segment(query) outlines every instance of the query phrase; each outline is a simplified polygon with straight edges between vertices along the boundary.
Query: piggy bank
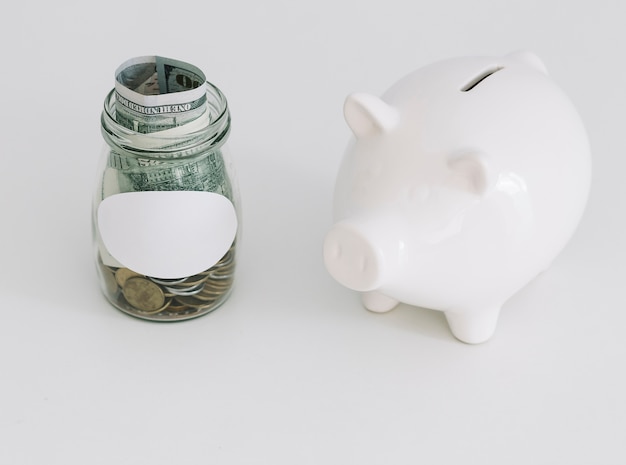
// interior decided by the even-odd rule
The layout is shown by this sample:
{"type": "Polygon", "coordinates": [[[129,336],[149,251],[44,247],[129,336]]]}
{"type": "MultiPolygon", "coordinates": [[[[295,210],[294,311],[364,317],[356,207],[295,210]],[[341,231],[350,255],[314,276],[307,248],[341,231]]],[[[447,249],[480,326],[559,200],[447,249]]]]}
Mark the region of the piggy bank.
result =
{"type": "Polygon", "coordinates": [[[354,136],[348,145],[337,176],[334,195],[334,225],[325,237],[323,249],[324,263],[331,276],[346,287],[362,293],[363,306],[374,312],[387,312],[400,303],[443,311],[454,337],[466,343],[482,343],[493,335],[502,305],[548,266],[571,238],[584,211],[590,185],[591,166],[589,146],[584,126],[575,108],[563,91],[551,80],[542,61],[531,52],[521,51],[500,57],[462,57],[430,64],[402,78],[380,97],[364,93],[353,93],[345,99],[344,116],[354,136]]]}

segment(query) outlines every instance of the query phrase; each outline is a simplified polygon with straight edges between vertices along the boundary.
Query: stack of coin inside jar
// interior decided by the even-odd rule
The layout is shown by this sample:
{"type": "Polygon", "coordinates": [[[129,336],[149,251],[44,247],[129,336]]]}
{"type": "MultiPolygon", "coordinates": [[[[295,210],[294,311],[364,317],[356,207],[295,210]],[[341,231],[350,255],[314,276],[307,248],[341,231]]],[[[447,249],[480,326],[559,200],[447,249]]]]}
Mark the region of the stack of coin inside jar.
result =
{"type": "Polygon", "coordinates": [[[105,292],[118,308],[131,315],[146,319],[161,321],[183,320],[206,314],[219,306],[228,296],[232,288],[235,265],[235,243],[231,247],[218,263],[207,270],[192,276],[179,279],[161,279],[145,276],[123,267],[118,268],[105,265],[99,259],[99,270],[106,288],[105,292]]]}

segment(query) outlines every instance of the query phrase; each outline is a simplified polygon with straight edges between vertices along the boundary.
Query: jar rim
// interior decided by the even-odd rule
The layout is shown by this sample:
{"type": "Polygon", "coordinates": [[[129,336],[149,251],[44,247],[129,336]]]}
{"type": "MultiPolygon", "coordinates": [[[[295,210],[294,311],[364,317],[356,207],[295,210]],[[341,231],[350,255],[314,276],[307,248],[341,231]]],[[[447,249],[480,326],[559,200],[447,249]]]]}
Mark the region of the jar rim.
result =
{"type": "Polygon", "coordinates": [[[101,117],[101,128],[103,136],[108,143],[129,154],[152,158],[160,158],[176,156],[177,158],[195,154],[199,151],[204,151],[209,148],[217,148],[225,142],[230,131],[230,113],[226,98],[219,88],[206,80],[207,110],[209,114],[204,123],[188,132],[160,134],[167,131],[148,133],[140,133],[119,124],[116,119],[115,112],[116,92],[114,88],[108,93],[104,101],[101,117]]]}

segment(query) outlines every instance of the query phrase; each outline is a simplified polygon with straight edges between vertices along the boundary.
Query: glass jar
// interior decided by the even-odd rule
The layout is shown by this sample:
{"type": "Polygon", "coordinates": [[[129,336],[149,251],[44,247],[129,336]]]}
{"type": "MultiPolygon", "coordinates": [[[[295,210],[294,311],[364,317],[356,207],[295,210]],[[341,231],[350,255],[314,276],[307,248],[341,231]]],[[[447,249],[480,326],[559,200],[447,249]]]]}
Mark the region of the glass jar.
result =
{"type": "Polygon", "coordinates": [[[239,192],[226,142],[230,132],[230,115],[226,99],[218,88],[206,82],[206,114],[191,124],[161,132],[141,133],[118,124],[116,117],[116,93],[113,89],[105,100],[101,118],[101,129],[105,141],[93,200],[92,217],[94,248],[100,285],[105,296],[116,308],[135,317],[158,321],[177,321],[201,316],[219,307],[230,295],[234,281],[237,237],[240,231],[239,192]]]}

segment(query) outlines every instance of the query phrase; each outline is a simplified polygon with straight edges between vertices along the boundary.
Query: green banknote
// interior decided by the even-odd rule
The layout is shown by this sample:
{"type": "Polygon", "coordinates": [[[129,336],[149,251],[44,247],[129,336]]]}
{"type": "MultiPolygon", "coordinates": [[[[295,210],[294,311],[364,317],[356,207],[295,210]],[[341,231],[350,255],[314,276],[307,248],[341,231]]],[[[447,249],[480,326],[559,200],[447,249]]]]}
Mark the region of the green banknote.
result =
{"type": "MultiPolygon", "coordinates": [[[[159,136],[174,137],[191,133],[206,124],[206,120],[211,117],[207,100],[205,75],[197,67],[177,60],[155,56],[148,56],[129,59],[117,69],[115,83],[115,118],[118,124],[136,132],[137,147],[157,151],[162,140],[159,136]]],[[[203,191],[219,193],[232,200],[232,189],[227,175],[221,150],[213,148],[204,153],[195,153],[192,157],[182,156],[178,159],[143,158],[112,149],[109,155],[108,166],[104,174],[102,198],[122,192],[155,191],[203,191]]]]}
{"type": "Polygon", "coordinates": [[[133,58],[120,66],[116,72],[115,90],[116,94],[116,119],[119,124],[140,133],[158,132],[187,124],[204,114],[206,110],[205,76],[199,69],[192,65],[176,60],[156,56],[133,58]]]}

